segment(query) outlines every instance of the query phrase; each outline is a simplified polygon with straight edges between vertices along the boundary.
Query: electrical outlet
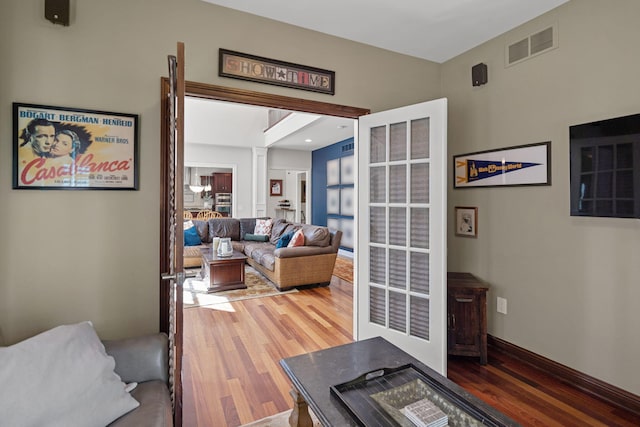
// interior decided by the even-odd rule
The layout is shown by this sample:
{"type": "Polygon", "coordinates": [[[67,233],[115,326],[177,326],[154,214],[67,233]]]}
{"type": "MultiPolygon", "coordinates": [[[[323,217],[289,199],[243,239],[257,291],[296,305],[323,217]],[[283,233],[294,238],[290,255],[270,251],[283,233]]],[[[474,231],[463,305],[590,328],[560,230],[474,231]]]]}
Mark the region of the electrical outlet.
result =
{"type": "Polygon", "coordinates": [[[507,301],[505,298],[497,297],[497,311],[498,313],[507,314],[507,301]]]}

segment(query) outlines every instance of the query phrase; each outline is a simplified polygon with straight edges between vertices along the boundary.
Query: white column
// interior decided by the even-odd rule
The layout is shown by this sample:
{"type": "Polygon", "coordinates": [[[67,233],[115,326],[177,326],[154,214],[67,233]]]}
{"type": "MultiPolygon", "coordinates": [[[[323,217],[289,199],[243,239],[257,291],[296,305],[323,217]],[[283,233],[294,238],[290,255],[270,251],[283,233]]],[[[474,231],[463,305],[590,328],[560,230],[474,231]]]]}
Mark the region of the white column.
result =
{"type": "Polygon", "coordinates": [[[253,217],[260,217],[267,216],[267,153],[268,149],[260,147],[252,147],[253,184],[253,193],[255,196],[253,199],[253,217]]]}

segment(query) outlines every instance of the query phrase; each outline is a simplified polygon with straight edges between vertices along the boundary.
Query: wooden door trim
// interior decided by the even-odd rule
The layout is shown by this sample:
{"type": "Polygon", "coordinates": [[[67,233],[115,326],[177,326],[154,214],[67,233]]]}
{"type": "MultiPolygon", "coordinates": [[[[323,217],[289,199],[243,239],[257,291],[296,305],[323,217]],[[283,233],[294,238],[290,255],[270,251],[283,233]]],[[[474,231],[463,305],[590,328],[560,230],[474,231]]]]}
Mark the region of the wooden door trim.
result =
{"type": "Polygon", "coordinates": [[[369,109],[360,108],[303,99],[235,88],[213,85],[202,83],[186,81],[185,95],[194,97],[245,104],[311,113],[357,119],[358,117],[371,113],[369,109]]]}

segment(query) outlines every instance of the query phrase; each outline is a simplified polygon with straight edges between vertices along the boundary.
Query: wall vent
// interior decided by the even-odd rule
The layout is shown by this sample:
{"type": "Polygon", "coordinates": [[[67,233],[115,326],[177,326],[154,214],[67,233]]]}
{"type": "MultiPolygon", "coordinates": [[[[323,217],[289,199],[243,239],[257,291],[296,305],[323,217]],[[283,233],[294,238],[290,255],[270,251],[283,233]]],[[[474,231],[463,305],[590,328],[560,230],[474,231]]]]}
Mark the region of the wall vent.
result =
{"type": "Polygon", "coordinates": [[[507,45],[505,51],[505,66],[510,66],[558,47],[557,23],[549,27],[530,35],[523,39],[507,45]]]}

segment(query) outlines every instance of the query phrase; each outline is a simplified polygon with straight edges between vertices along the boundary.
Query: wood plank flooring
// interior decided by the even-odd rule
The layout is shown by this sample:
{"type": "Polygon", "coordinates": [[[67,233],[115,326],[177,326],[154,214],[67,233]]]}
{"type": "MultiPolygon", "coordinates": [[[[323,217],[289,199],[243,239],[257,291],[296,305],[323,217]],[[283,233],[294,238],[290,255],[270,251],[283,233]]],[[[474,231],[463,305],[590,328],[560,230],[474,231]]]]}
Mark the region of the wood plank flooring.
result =
{"type": "MultiPolygon", "coordinates": [[[[184,340],[183,403],[184,427],[234,427],[290,409],[292,402],[289,392],[291,385],[277,362],[282,358],[352,342],[352,285],[335,277],[330,287],[310,289],[286,295],[240,301],[211,308],[203,307],[184,310],[185,335],[184,340]]],[[[640,418],[574,389],[503,353],[490,349],[488,366],[480,366],[474,358],[449,358],[448,376],[467,390],[525,426],[640,426],[640,418]]]]}
{"type": "Polygon", "coordinates": [[[184,311],[183,426],[235,427],[290,409],[293,403],[289,393],[292,385],[278,364],[279,359],[352,342],[352,284],[334,277],[330,286],[270,297],[246,300],[209,307],[188,308],[184,311]]]}

